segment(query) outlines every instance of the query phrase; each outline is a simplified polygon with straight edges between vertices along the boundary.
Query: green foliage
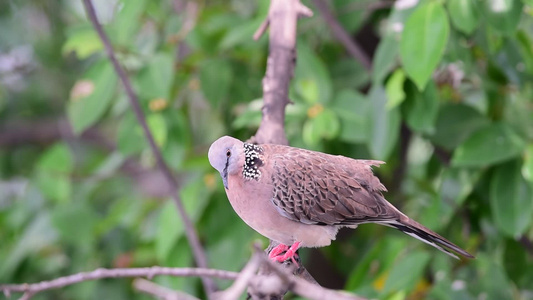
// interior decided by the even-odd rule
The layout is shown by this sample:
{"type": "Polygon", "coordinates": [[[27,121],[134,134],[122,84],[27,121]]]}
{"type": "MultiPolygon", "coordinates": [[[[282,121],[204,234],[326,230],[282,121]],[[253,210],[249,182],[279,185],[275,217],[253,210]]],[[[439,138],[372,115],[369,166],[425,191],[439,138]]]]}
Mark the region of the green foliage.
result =
{"type": "MultiPolygon", "coordinates": [[[[388,163],[374,170],[390,191],[384,195],[404,212],[477,256],[476,260],[460,262],[390,228],[365,224],[322,250],[301,250],[304,263],[325,286],[337,286],[376,299],[530,299],[533,292],[533,262],[530,243],[533,238],[533,39],[532,1],[508,0],[399,1],[383,7],[372,1],[336,1],[331,2],[331,8],[343,27],[372,58],[372,68],[369,72],[336,41],[318,11],[313,18],[299,20],[296,68],[291,82],[285,127],[291,145],[357,158],[383,160],[388,163]]],[[[107,59],[102,45],[78,1],[0,1],[0,166],[0,282],[35,282],[100,267],[193,266],[193,261],[181,221],[145,139],[118,78],[107,59]]],[[[269,1],[187,1],[181,6],[169,1],[116,1],[96,1],[98,14],[135,89],[150,129],[181,186],[178,192],[205,246],[210,267],[239,271],[250,256],[252,242],[260,238],[237,217],[226,199],[218,173],[209,166],[206,155],[209,144],[221,135],[232,135],[245,140],[254,134],[261,120],[262,84],[268,52],[268,37],[253,42],[251,37],[268,12],[269,1]]],[[[86,283],[42,294],[39,299],[145,299],[131,288],[131,280],[116,279],[86,283]]],[[[157,283],[203,297],[199,279],[160,277],[157,283]]]]}
{"type": "Polygon", "coordinates": [[[110,63],[104,60],[100,62],[87,71],[87,75],[75,84],[72,90],[70,102],[67,107],[67,113],[74,132],[78,134],[83,132],[84,130],[93,125],[102,117],[111,103],[116,87],[117,81],[117,77],[110,63]]]}
{"type": "Polygon", "coordinates": [[[531,201],[533,196],[530,185],[523,179],[519,170],[520,166],[517,162],[513,161],[500,166],[495,170],[491,180],[491,195],[490,202],[494,217],[495,223],[501,232],[512,237],[518,237],[522,235],[531,224],[533,212],[533,201],[531,201]]]}
{"type": "Polygon", "coordinates": [[[409,17],[405,23],[405,27],[401,37],[400,48],[400,54],[403,66],[406,72],[409,76],[416,84],[420,90],[423,90],[442,57],[448,39],[449,31],[449,26],[447,16],[442,4],[437,1],[433,1],[419,6],[409,17]]]}

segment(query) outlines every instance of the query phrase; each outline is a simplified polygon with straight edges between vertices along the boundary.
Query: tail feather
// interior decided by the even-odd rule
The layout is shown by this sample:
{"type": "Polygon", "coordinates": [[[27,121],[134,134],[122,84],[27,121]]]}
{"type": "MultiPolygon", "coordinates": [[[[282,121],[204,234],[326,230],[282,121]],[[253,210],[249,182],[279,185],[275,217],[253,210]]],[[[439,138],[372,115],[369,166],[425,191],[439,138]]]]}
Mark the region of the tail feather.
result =
{"type": "Polygon", "coordinates": [[[425,243],[430,245],[451,256],[457,259],[460,259],[456,254],[460,255],[467,258],[476,258],[466,251],[429,229],[417,222],[405,216],[403,216],[398,220],[383,222],[381,224],[396,228],[404,233],[409,235],[425,243]]]}

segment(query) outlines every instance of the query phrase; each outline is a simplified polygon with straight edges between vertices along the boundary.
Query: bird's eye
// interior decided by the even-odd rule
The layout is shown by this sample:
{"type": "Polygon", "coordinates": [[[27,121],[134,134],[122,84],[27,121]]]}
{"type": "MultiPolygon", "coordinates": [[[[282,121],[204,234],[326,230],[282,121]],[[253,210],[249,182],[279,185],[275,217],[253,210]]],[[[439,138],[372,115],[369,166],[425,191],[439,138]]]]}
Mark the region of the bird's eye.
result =
{"type": "Polygon", "coordinates": [[[226,156],[229,158],[231,155],[231,151],[228,149],[226,153],[226,156]]]}

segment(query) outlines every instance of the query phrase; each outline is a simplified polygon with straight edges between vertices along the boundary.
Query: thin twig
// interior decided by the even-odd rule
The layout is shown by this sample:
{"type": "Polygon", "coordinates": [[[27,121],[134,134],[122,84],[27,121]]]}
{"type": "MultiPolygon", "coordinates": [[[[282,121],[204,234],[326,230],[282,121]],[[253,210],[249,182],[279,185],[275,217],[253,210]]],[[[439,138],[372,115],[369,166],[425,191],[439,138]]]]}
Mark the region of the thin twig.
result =
{"type": "Polygon", "coordinates": [[[266,25],[270,25],[269,48],[269,56],[267,62],[266,74],[263,80],[263,97],[262,120],[256,135],[252,137],[251,142],[262,144],[269,143],[288,145],[284,128],[285,114],[285,107],[289,103],[288,94],[290,80],[293,76],[296,56],[295,50],[297,21],[299,16],[307,16],[312,15],[312,11],[306,7],[297,0],[271,0],[267,20],[260,27],[257,33],[259,35],[263,29],[266,29],[266,25]]]}
{"type": "Polygon", "coordinates": [[[199,299],[191,295],[178,291],[167,288],[145,279],[141,278],[136,278],[133,282],[134,288],[139,291],[153,296],[163,300],[199,300],[199,299]]]}
{"type": "Polygon", "coordinates": [[[261,255],[258,253],[254,253],[251,258],[246,265],[240,272],[238,277],[231,286],[224,291],[219,293],[216,297],[217,300],[229,300],[238,299],[249,285],[250,281],[255,275],[259,267],[260,267],[261,261],[259,257],[261,255]]]}
{"type": "Polygon", "coordinates": [[[361,63],[366,70],[372,70],[371,60],[368,56],[354,40],[350,36],[344,29],[333,15],[329,9],[327,4],[322,0],[313,0],[313,2],[318,9],[322,15],[327,24],[330,28],[334,36],[343,44],[346,49],[350,54],[352,56],[361,63]]]}
{"type": "Polygon", "coordinates": [[[259,27],[253,35],[253,39],[257,41],[264,33],[268,27],[269,25],[269,21],[268,16],[260,25],[259,27]]]}
{"type": "MultiPolygon", "coordinates": [[[[174,191],[172,195],[183,223],[184,223],[186,236],[192,249],[195,260],[198,267],[203,268],[207,268],[207,258],[196,233],[191,220],[187,215],[181,200],[177,194],[178,185],[169,168],[165,162],[152,134],[149,129],[137,96],[133,90],[129,79],[124,70],[120,65],[117,60],[113,49],[109,40],[97,18],[94,7],[91,0],[83,0],[85,8],[93,26],[97,32],[104,45],[108,57],[113,65],[116,72],[121,80],[129,100],[131,106],[143,130],[145,136],[148,141],[153,154],[156,160],[157,165],[174,191]]],[[[204,288],[208,296],[216,290],[215,283],[209,278],[202,277],[204,288]]]]}
{"type": "Polygon", "coordinates": [[[47,290],[60,288],[85,281],[107,278],[140,277],[145,277],[150,279],[156,276],[167,275],[165,276],[188,277],[198,276],[203,277],[213,277],[231,280],[235,280],[239,274],[235,272],[214,269],[196,268],[172,268],[155,266],[146,268],[128,268],[106,269],[102,268],[87,272],[83,272],[50,280],[32,284],[12,284],[0,285],[0,289],[6,296],[13,292],[22,292],[31,294],[35,294],[47,290]]]}

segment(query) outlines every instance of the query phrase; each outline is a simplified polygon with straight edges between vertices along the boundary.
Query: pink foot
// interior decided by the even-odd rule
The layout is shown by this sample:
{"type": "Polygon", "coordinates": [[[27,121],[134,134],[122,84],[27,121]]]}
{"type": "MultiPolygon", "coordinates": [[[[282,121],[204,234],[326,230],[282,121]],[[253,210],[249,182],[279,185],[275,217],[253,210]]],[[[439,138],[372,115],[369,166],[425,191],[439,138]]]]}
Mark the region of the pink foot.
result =
{"type": "Polygon", "coordinates": [[[297,256],[296,252],[300,246],[300,242],[295,242],[290,248],[284,244],[280,244],[273,249],[272,250],[269,255],[269,258],[275,261],[279,262],[283,262],[290,258],[295,265],[299,265],[298,264],[295,259],[295,256],[297,256]],[[284,252],[286,252],[284,254],[280,254],[284,252]]]}
{"type": "Polygon", "coordinates": [[[269,254],[269,258],[272,260],[277,261],[276,258],[277,257],[281,255],[281,253],[285,252],[290,248],[286,245],[282,244],[279,244],[271,250],[269,254]]]}

